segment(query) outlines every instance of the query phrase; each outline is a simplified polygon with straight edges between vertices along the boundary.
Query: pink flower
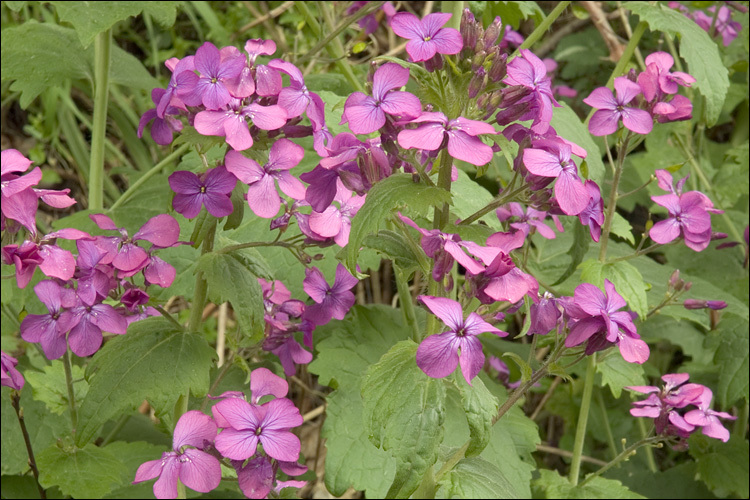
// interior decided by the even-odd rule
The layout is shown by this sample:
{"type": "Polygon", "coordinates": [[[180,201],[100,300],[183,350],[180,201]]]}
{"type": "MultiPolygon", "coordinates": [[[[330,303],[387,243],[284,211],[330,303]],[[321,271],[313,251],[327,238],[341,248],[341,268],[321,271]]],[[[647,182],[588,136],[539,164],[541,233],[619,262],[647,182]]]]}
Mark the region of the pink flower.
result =
{"type": "Polygon", "coordinates": [[[318,325],[325,325],[333,318],[342,320],[355,302],[355,296],[350,290],[359,282],[340,262],[337,267],[334,284],[329,286],[320,270],[315,267],[306,268],[306,276],[303,282],[303,287],[306,292],[316,303],[306,307],[303,317],[318,325]]]}
{"type": "Polygon", "coordinates": [[[414,62],[430,60],[436,53],[443,54],[456,54],[460,52],[463,46],[463,39],[458,30],[451,28],[442,28],[450,19],[453,14],[443,13],[433,13],[426,16],[420,21],[416,15],[408,12],[399,12],[391,20],[391,27],[396,35],[410,40],[406,46],[407,52],[414,62]]]}
{"type": "Polygon", "coordinates": [[[17,359],[9,355],[2,351],[0,354],[0,362],[1,368],[0,373],[1,385],[9,387],[15,390],[20,391],[24,385],[25,381],[21,373],[16,368],[18,363],[17,359]]]}
{"type": "Polygon", "coordinates": [[[619,121],[621,120],[626,128],[638,134],[649,134],[653,127],[653,119],[647,111],[633,107],[625,106],[641,93],[641,87],[626,77],[619,77],[614,79],[614,86],[617,93],[616,99],[608,87],[600,87],[594,90],[583,102],[598,110],[594,114],[589,124],[589,130],[593,135],[600,136],[612,134],[617,131],[619,121]]]}
{"type": "Polygon", "coordinates": [[[687,412],[684,417],[689,424],[702,427],[702,433],[707,436],[722,440],[723,442],[727,442],[730,438],[730,434],[728,430],[724,428],[719,419],[726,419],[735,420],[735,417],[725,412],[718,412],[710,409],[710,407],[713,395],[711,389],[705,388],[695,405],[699,408],[687,412]]]}
{"type": "Polygon", "coordinates": [[[196,217],[204,204],[210,214],[218,218],[232,214],[233,208],[230,195],[236,184],[237,178],[227,171],[225,167],[221,166],[216,168],[210,169],[200,176],[188,171],[177,171],[170,175],[169,180],[170,187],[176,194],[173,200],[173,208],[188,219],[196,217]]]}

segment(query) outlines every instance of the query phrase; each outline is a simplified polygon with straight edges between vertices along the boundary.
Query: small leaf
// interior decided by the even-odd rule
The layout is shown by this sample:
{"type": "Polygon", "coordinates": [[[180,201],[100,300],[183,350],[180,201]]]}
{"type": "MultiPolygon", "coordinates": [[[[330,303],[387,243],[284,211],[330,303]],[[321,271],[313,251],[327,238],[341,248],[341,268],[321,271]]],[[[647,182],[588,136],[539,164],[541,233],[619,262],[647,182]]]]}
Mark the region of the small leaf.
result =
{"type": "Polygon", "coordinates": [[[588,250],[591,240],[587,227],[580,224],[574,224],[574,230],[573,241],[567,253],[567,254],[571,256],[571,263],[561,276],[551,286],[556,286],[563,282],[572,275],[581,263],[588,250]]]}
{"type": "Polygon", "coordinates": [[[645,497],[631,491],[619,481],[597,477],[583,486],[575,486],[565,477],[560,476],[558,472],[553,470],[539,469],[540,477],[533,481],[533,488],[537,491],[535,497],[566,499],[579,499],[583,498],[596,499],[645,499],[645,497]]]}
{"type": "Polygon", "coordinates": [[[619,213],[615,212],[612,222],[610,232],[626,240],[631,244],[635,244],[635,239],[632,231],[632,227],[630,223],[622,216],[619,213]]]}
{"type": "Polygon", "coordinates": [[[531,378],[533,373],[532,369],[526,361],[522,359],[519,355],[513,352],[506,352],[501,356],[512,359],[519,368],[521,372],[522,377],[521,382],[523,383],[528,382],[531,378]]]}

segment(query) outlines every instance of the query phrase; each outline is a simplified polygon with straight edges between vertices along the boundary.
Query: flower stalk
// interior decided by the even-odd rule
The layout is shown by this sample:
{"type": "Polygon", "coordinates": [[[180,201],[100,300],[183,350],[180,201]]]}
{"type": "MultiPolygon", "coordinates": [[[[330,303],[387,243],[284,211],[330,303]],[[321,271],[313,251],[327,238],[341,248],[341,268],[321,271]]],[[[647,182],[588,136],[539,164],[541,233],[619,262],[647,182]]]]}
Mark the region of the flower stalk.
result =
{"type": "Polygon", "coordinates": [[[94,41],[95,65],[95,90],[90,163],[89,188],[89,208],[95,211],[103,210],[104,160],[109,84],[111,41],[111,30],[106,30],[97,35],[94,41]]]}
{"type": "Polygon", "coordinates": [[[574,444],[573,454],[569,476],[569,480],[574,486],[578,484],[581,461],[586,432],[588,417],[591,405],[592,396],[596,363],[596,354],[594,353],[588,358],[587,367],[584,383],[584,387],[581,405],[579,413],[574,444]]]}
{"type": "Polygon", "coordinates": [[[68,399],[70,410],[70,415],[73,435],[77,430],[78,421],[76,404],[72,373],[72,369],[70,355],[70,351],[66,350],[63,356],[63,363],[65,374],[68,399]]]}
{"type": "Polygon", "coordinates": [[[23,412],[20,406],[20,392],[13,390],[10,395],[11,404],[16,413],[23,437],[29,459],[29,467],[31,468],[39,494],[41,499],[46,499],[46,491],[39,482],[39,472],[36,464],[33,450],[28,432],[25,423],[23,412]]]}

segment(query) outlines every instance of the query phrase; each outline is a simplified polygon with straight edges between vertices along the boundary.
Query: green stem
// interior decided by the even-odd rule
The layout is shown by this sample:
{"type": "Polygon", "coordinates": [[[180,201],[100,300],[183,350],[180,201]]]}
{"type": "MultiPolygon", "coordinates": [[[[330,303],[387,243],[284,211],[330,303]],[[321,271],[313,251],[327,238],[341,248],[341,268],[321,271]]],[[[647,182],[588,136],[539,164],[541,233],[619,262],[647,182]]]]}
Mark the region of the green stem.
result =
{"type": "Polygon", "coordinates": [[[420,331],[417,324],[415,311],[411,293],[409,289],[408,278],[408,274],[399,267],[394,265],[396,284],[402,311],[405,320],[412,330],[413,339],[416,343],[420,343],[422,339],[420,331]]]}
{"type": "Polygon", "coordinates": [[[380,8],[386,1],[370,2],[366,5],[358,10],[353,14],[344,18],[335,28],[304,55],[295,61],[296,66],[300,66],[304,64],[308,61],[330,42],[340,34],[348,27],[372,12],[380,8]]]}
{"type": "Polygon", "coordinates": [[[103,447],[110,443],[124,426],[128,421],[130,419],[130,415],[126,414],[121,417],[112,429],[107,435],[99,446],[103,447]]]}
{"type": "Polygon", "coordinates": [[[470,444],[470,441],[468,441],[450,457],[446,461],[438,472],[435,476],[436,482],[440,480],[444,474],[453,469],[458,462],[465,457],[466,450],[467,450],[470,444]]]}
{"type": "Polygon", "coordinates": [[[190,149],[191,144],[183,144],[147,172],[143,174],[140,178],[129,187],[109,209],[112,210],[118,208],[130,198],[146,183],[155,175],[159,173],[168,165],[190,149]]]}
{"type": "Polygon", "coordinates": [[[560,1],[557,5],[550,13],[534,30],[508,59],[509,61],[520,53],[520,50],[529,48],[543,36],[554,21],[558,18],[571,2],[569,1],[560,1]]]}
{"type": "Polygon", "coordinates": [[[596,354],[594,353],[589,357],[584,382],[584,388],[581,405],[579,412],[570,471],[569,476],[569,480],[574,486],[578,484],[582,455],[585,439],[588,417],[590,409],[594,383],[594,379],[596,364],[596,354]]]}
{"type": "MultiPolygon", "coordinates": [[[[189,322],[188,331],[193,332],[197,332],[202,321],[202,315],[207,296],[207,283],[204,277],[203,271],[197,271],[195,289],[193,300],[191,306],[191,314],[189,322]]],[[[207,254],[213,250],[214,239],[216,230],[216,218],[209,222],[212,226],[207,232],[202,245],[201,255],[207,254]]]]}
{"type": "Polygon", "coordinates": [[[63,357],[63,364],[65,373],[68,398],[70,410],[70,414],[73,434],[75,434],[77,430],[78,420],[76,403],[73,382],[71,361],[69,352],[67,349],[63,357]]]}
{"type": "Polygon", "coordinates": [[[89,193],[89,208],[95,211],[103,210],[104,158],[106,130],[110,63],[111,31],[107,30],[96,35],[94,42],[95,65],[94,72],[94,83],[95,89],[90,162],[89,193]]]}
{"type": "Polygon", "coordinates": [[[748,415],[750,412],[749,404],[747,400],[745,400],[743,405],[740,407],[737,420],[735,421],[732,433],[736,438],[744,439],[747,430],[748,420],[748,415]]]}
{"type": "Polygon", "coordinates": [[[611,188],[609,200],[606,209],[604,226],[602,228],[600,251],[599,256],[600,262],[604,263],[606,260],[606,255],[609,238],[618,198],[618,190],[619,184],[624,167],[624,159],[626,155],[627,147],[631,135],[628,135],[619,149],[617,161],[615,167],[613,182],[611,188]]]}
{"type": "MultiPolygon", "coordinates": [[[[646,450],[646,457],[649,470],[654,474],[658,472],[658,469],[652,449],[649,446],[646,450]]],[[[648,430],[646,428],[646,424],[645,419],[639,418],[635,420],[637,420],[642,438],[646,439],[649,434],[648,430]]]]}
{"type": "MultiPolygon", "coordinates": [[[[631,38],[615,68],[608,79],[606,86],[612,88],[614,80],[617,76],[621,76],[625,68],[630,61],[637,46],[645,31],[648,26],[647,22],[641,21],[636,27],[631,38]]],[[[585,121],[586,126],[596,111],[594,107],[590,112],[585,121]]]]}
{"type": "Polygon", "coordinates": [[[32,471],[39,494],[41,499],[46,499],[46,492],[39,482],[39,472],[35,460],[33,449],[25,423],[23,412],[20,406],[20,394],[17,390],[12,390],[10,396],[12,406],[16,413],[23,437],[29,459],[28,464],[32,471]]]}
{"type": "MultiPolygon", "coordinates": [[[[516,189],[506,190],[501,193],[498,198],[497,198],[484,207],[460,222],[460,225],[465,225],[470,224],[479,219],[486,214],[505,204],[515,200],[518,195],[524,192],[527,188],[524,184],[522,186],[516,189]]],[[[510,183],[512,188],[514,183],[510,183]]]]}
{"type": "Polygon", "coordinates": [[[608,415],[601,389],[597,388],[596,393],[597,402],[601,412],[603,421],[605,425],[605,430],[608,444],[614,459],[616,456],[616,447],[608,416],[608,415]]]}
{"type": "Polygon", "coordinates": [[[619,454],[617,457],[595,472],[589,475],[580,483],[579,487],[582,487],[595,478],[606,472],[614,466],[634,455],[636,451],[639,447],[653,444],[662,441],[663,437],[655,436],[657,437],[645,438],[632,445],[619,454]]]}
{"type": "Polygon", "coordinates": [[[441,11],[444,13],[451,13],[452,15],[451,19],[446,23],[445,27],[459,30],[465,2],[461,0],[457,1],[447,0],[441,2],[441,11]]]}
{"type": "Polygon", "coordinates": [[[232,245],[224,247],[215,251],[215,253],[220,254],[230,253],[234,251],[243,249],[247,248],[260,247],[270,247],[275,246],[287,248],[296,248],[297,245],[288,242],[282,241],[274,241],[272,242],[250,242],[232,245]]]}
{"type": "Polygon", "coordinates": [[[160,305],[154,305],[153,307],[158,311],[160,312],[162,316],[169,320],[171,322],[177,327],[181,330],[184,328],[169,312],[160,305]]]}

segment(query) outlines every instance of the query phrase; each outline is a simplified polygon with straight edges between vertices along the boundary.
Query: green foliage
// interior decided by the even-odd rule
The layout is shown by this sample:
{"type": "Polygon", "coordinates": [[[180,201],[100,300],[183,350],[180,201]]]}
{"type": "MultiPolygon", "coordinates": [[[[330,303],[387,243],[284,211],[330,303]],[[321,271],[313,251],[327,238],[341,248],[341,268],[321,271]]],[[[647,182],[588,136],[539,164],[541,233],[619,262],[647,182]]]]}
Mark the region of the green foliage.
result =
{"type": "Polygon", "coordinates": [[[92,443],[87,443],[82,449],[71,445],[54,444],[36,455],[37,464],[40,472],[39,480],[43,487],[58,486],[63,494],[78,498],[102,497],[122,482],[122,477],[125,472],[125,465],[120,458],[106,448],[97,447],[92,443]]]}
{"type": "Polygon", "coordinates": [[[375,184],[368,193],[366,201],[352,222],[351,232],[347,249],[347,266],[352,273],[356,272],[356,265],[361,245],[367,235],[377,233],[379,229],[383,228],[387,219],[394,210],[404,210],[408,208],[409,212],[424,214],[431,207],[450,202],[451,198],[450,193],[440,188],[420,183],[415,183],[411,175],[407,174],[395,174],[375,184]]]}
{"type": "Polygon", "coordinates": [[[627,386],[644,385],[645,379],[643,366],[638,364],[626,362],[622,357],[618,351],[612,351],[608,357],[598,360],[596,367],[597,373],[601,374],[602,379],[602,383],[609,386],[613,396],[619,398],[624,387],[627,386]]]}
{"type": "Polygon", "coordinates": [[[734,437],[726,443],[695,433],[689,438],[690,454],[697,460],[697,475],[717,496],[724,497],[730,495],[736,495],[742,498],[747,498],[749,493],[749,484],[750,472],[747,459],[750,449],[747,440],[734,437]]]}
{"type": "MultiPolygon", "coordinates": [[[[94,54],[93,47],[83,48],[73,30],[52,24],[29,22],[19,26],[3,29],[1,46],[2,62],[2,81],[12,81],[11,90],[21,92],[19,103],[24,109],[48,87],[61,87],[67,80],[93,80],[94,54]]],[[[114,45],[111,54],[112,62],[110,82],[137,89],[151,89],[158,84],[137,59],[114,45]]]]}
{"type": "Polygon", "coordinates": [[[466,498],[487,499],[504,498],[502,499],[518,498],[514,486],[506,477],[502,469],[480,457],[470,457],[462,460],[438,482],[438,487],[435,498],[466,498]]]}
{"type": "Polygon", "coordinates": [[[695,77],[696,81],[693,85],[706,99],[704,120],[708,126],[713,126],[719,118],[729,86],[728,73],[723,63],[716,43],[710,38],[708,34],[691,19],[661,3],[653,5],[646,2],[629,2],[628,8],[637,14],[642,20],[647,22],[652,30],[660,30],[672,36],[679,36],[680,40],[679,48],[681,57],[688,63],[690,74],[695,77]]]}
{"type": "Polygon", "coordinates": [[[443,381],[430,378],[417,367],[415,360],[417,345],[409,339],[396,344],[379,361],[368,369],[363,379],[361,388],[364,405],[364,425],[371,442],[381,449],[390,453],[396,460],[396,476],[387,494],[388,497],[406,498],[417,488],[425,472],[436,462],[438,447],[443,437],[443,424],[445,413],[445,388],[443,381]]]}
{"type": "Polygon", "coordinates": [[[76,438],[79,445],[83,445],[95,437],[102,425],[110,419],[136,408],[146,398],[159,414],[171,410],[179,397],[189,391],[196,396],[203,396],[209,389],[208,372],[215,353],[200,335],[183,331],[164,318],[149,318],[130,325],[127,334],[110,340],[93,358],[86,371],[89,391],[79,410],[79,428],[76,438]]]}
{"type": "Polygon", "coordinates": [[[601,158],[603,154],[589,133],[587,126],[583,124],[574,111],[566,104],[562,103],[562,107],[555,108],[550,125],[554,127],[558,135],[583,147],[587,152],[586,163],[588,167],[588,173],[585,177],[594,181],[601,185],[605,174],[605,169],[601,158]]]}
{"type": "Polygon", "coordinates": [[[265,327],[262,290],[256,278],[261,277],[270,278],[269,274],[265,272],[267,266],[260,256],[244,250],[230,253],[208,253],[200,257],[197,269],[203,272],[208,284],[209,298],[217,304],[227,301],[231,302],[243,333],[247,337],[250,344],[254,344],[262,339],[265,327]]]}
{"type": "Polygon", "coordinates": [[[465,456],[472,457],[482,452],[489,442],[492,429],[492,420],[498,411],[499,405],[497,398],[488,390],[480,378],[474,378],[472,385],[468,385],[458,370],[454,374],[454,381],[458,387],[470,432],[470,443],[465,456]]]}
{"type": "MultiPolygon", "coordinates": [[[[459,169],[458,172],[458,180],[451,183],[451,194],[456,203],[452,206],[451,211],[458,219],[465,219],[479,210],[483,208],[493,201],[493,195],[483,187],[471,179],[464,171],[459,169]]],[[[501,226],[493,210],[492,211],[478,219],[496,230],[500,230],[501,226]]],[[[449,232],[453,231],[452,227],[449,232]]]]}
{"type": "MultiPolygon", "coordinates": [[[[63,361],[57,360],[44,368],[44,372],[30,371],[25,373],[26,380],[32,386],[34,399],[45,403],[50,412],[60,415],[70,409],[63,361]]],[[[80,366],[73,365],[71,370],[74,383],[74,392],[76,401],[83,400],[88,390],[88,383],[83,379],[84,371],[80,366]]]]}
{"type": "Polygon", "coordinates": [[[750,348],[750,342],[747,321],[733,315],[724,316],[718,326],[721,342],[713,359],[714,366],[720,367],[718,386],[714,393],[723,408],[727,408],[742,399],[746,401],[750,400],[748,393],[749,388],[748,375],[750,370],[748,359],[750,348]]]}
{"type": "Polygon", "coordinates": [[[595,285],[603,289],[605,279],[610,280],[615,286],[616,290],[626,301],[631,309],[638,314],[640,318],[645,319],[648,308],[646,293],[646,286],[639,270],[627,261],[620,261],[604,264],[594,259],[589,259],[581,264],[581,280],[595,285]]]}
{"type": "Polygon", "coordinates": [[[589,231],[587,227],[580,224],[575,224],[573,228],[573,236],[571,245],[567,253],[571,258],[570,264],[563,273],[553,284],[553,287],[562,283],[572,275],[581,263],[589,248],[591,240],[588,234],[589,231]]]}
{"type": "Polygon", "coordinates": [[[567,478],[561,476],[554,470],[543,469],[539,471],[541,476],[533,482],[534,491],[543,498],[556,499],[644,499],[644,497],[631,491],[619,481],[597,477],[583,486],[573,486],[567,478]]]}

